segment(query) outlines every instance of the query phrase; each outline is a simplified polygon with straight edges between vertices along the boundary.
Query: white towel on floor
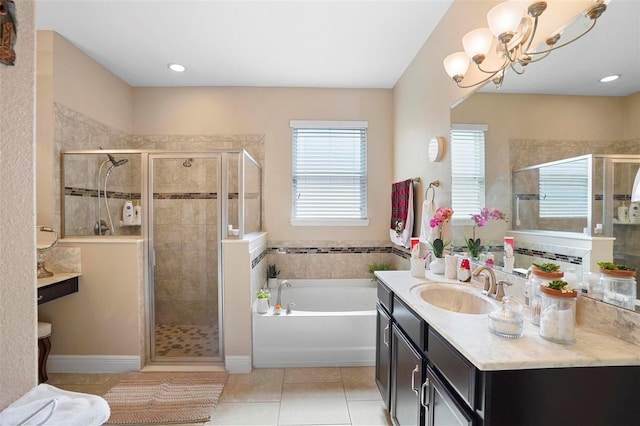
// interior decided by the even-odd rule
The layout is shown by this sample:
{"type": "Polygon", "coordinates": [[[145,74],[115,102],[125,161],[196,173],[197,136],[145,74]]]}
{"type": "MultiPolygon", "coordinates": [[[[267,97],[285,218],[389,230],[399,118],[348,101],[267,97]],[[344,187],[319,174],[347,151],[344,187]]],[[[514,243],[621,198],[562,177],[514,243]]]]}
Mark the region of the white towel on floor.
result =
{"type": "Polygon", "coordinates": [[[110,413],[108,402],[99,396],[62,390],[46,384],[41,384],[31,390],[0,412],[0,425],[47,425],[84,426],[101,425],[108,420],[110,413]]]}

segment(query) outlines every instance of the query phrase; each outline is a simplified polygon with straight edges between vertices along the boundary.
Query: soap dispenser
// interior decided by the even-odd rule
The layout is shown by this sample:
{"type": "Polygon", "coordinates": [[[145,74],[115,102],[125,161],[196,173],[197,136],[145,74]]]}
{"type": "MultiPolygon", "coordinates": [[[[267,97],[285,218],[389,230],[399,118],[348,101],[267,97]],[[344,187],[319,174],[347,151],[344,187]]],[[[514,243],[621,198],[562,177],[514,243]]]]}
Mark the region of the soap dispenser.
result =
{"type": "Polygon", "coordinates": [[[133,204],[131,200],[126,200],[123,206],[122,217],[122,219],[123,223],[128,224],[133,224],[134,220],[134,209],[133,204]]]}

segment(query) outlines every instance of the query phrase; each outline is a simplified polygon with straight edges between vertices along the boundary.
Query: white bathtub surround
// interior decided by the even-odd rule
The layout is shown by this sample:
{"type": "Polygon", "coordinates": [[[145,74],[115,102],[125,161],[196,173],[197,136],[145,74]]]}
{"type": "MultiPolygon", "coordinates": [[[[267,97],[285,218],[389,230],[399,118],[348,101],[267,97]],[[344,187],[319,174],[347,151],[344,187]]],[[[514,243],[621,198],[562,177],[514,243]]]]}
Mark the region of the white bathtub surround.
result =
{"type": "MultiPolygon", "coordinates": [[[[282,305],[285,310],[288,303],[295,303],[290,314],[274,315],[272,311],[265,315],[253,313],[253,367],[303,367],[366,366],[375,365],[376,314],[375,307],[377,298],[375,282],[369,279],[349,279],[347,280],[289,280],[293,286],[282,290],[282,305]]],[[[272,291],[272,298],[278,296],[272,291]]]]}
{"type": "MultiPolygon", "coordinates": [[[[428,304],[411,294],[411,287],[430,281],[428,280],[460,284],[461,283],[427,273],[427,278],[421,279],[411,277],[409,271],[383,271],[375,274],[388,285],[392,291],[412,308],[417,313],[428,321],[430,325],[479,369],[487,371],[496,370],[526,369],[564,367],[614,366],[619,365],[640,365],[640,346],[621,340],[585,324],[577,324],[575,332],[576,344],[570,346],[557,344],[547,341],[539,336],[539,329],[528,321],[524,320],[524,336],[519,339],[504,339],[490,333],[486,316],[460,314],[441,309],[428,304]]],[[[527,318],[529,313],[526,307],[523,313],[527,318]]],[[[471,285],[479,290],[479,286],[471,285]]]]}

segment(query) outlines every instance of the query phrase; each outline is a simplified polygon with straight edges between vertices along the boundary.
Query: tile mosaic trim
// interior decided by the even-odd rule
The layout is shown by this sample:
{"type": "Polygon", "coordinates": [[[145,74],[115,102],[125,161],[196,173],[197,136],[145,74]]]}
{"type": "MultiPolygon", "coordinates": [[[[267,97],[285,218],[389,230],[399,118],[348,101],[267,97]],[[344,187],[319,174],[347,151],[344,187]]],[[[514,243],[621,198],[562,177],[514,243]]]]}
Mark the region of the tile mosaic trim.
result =
{"type": "Polygon", "coordinates": [[[254,269],[267,255],[267,253],[268,249],[265,249],[256,256],[251,262],[251,269],[254,269]]]}
{"type": "Polygon", "coordinates": [[[178,199],[217,199],[218,197],[217,193],[213,192],[207,193],[154,193],[153,198],[157,200],[178,199]]]}
{"type": "Polygon", "coordinates": [[[583,265],[583,258],[580,256],[574,256],[558,253],[549,252],[545,251],[526,248],[520,248],[516,247],[513,251],[517,254],[534,257],[545,258],[543,259],[554,260],[579,265],[583,265]]]}
{"type": "Polygon", "coordinates": [[[270,254],[361,254],[384,253],[392,253],[392,247],[388,246],[384,247],[370,247],[362,246],[360,247],[270,247],[267,249],[270,254]]]}
{"type": "MultiPolygon", "coordinates": [[[[217,199],[218,197],[216,192],[211,192],[207,193],[154,193],[154,199],[217,199]]],[[[65,187],[65,196],[69,196],[90,197],[97,198],[97,190],[84,188],[65,187]]],[[[126,199],[141,200],[141,193],[135,193],[112,191],[107,191],[107,197],[114,199],[126,199]]],[[[238,193],[229,194],[229,199],[238,199],[238,193]]]]}
{"type": "MultiPolygon", "coordinates": [[[[69,187],[65,187],[65,196],[71,196],[90,197],[97,198],[98,194],[96,189],[77,188],[69,187]]],[[[122,192],[114,191],[107,191],[107,197],[114,199],[134,199],[141,200],[141,194],[139,193],[122,192]]]]}

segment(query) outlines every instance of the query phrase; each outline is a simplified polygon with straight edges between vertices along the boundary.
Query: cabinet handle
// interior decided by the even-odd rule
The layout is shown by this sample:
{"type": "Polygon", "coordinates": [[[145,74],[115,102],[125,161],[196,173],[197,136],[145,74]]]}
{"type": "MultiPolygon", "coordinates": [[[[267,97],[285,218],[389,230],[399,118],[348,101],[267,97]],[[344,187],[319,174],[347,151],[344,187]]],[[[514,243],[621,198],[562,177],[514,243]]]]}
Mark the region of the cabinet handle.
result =
{"type": "Polygon", "coordinates": [[[43,295],[39,295],[41,296],[38,296],[37,301],[39,301],[43,299],[43,295]]]}
{"type": "Polygon", "coordinates": [[[421,388],[421,390],[420,401],[422,406],[427,409],[429,408],[429,404],[428,400],[429,400],[428,392],[428,388],[430,384],[429,378],[427,378],[425,382],[423,384],[421,388]]]}
{"type": "Polygon", "coordinates": [[[419,366],[417,363],[416,365],[412,372],[411,379],[411,387],[415,394],[419,396],[419,391],[415,386],[415,375],[418,371],[419,373],[419,366]]]}
{"type": "Polygon", "coordinates": [[[383,342],[388,348],[389,346],[389,338],[388,340],[389,332],[389,325],[387,325],[383,331],[383,342]]]}

